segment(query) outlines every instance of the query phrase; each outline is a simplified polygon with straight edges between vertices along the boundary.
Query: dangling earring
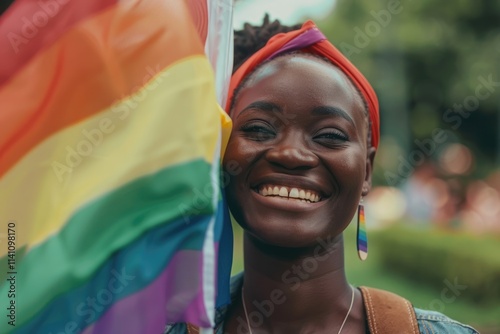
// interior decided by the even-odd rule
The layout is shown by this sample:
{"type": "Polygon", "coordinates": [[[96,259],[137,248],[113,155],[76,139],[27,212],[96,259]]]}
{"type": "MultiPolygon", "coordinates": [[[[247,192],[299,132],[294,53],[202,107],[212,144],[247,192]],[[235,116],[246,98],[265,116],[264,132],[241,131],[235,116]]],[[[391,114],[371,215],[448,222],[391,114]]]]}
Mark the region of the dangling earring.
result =
{"type": "Polygon", "coordinates": [[[359,258],[363,261],[367,259],[368,253],[367,240],[367,236],[365,220],[365,217],[363,201],[362,197],[358,207],[357,233],[357,249],[359,258]]]}

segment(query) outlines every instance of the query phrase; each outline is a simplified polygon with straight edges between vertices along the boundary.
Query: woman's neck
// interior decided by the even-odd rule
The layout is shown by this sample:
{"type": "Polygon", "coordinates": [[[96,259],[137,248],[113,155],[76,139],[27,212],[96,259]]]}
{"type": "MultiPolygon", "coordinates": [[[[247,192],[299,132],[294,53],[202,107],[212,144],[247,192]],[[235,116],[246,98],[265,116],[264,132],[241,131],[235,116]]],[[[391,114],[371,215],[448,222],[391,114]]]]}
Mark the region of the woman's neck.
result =
{"type": "MultiPolygon", "coordinates": [[[[262,332],[286,332],[283,326],[295,329],[291,332],[298,332],[297,328],[308,329],[310,324],[321,327],[331,328],[331,322],[341,323],[345,317],[349,308],[352,295],[352,291],[346,279],[344,268],[343,239],[341,234],[334,238],[319,239],[317,245],[302,249],[279,248],[266,245],[245,232],[244,243],[244,259],[245,267],[243,288],[245,303],[250,322],[254,324],[261,322],[262,332]],[[279,331],[276,326],[283,327],[279,331]]],[[[362,317],[362,310],[353,311],[353,316],[362,317]]],[[[253,333],[258,333],[257,328],[253,333]]]]}

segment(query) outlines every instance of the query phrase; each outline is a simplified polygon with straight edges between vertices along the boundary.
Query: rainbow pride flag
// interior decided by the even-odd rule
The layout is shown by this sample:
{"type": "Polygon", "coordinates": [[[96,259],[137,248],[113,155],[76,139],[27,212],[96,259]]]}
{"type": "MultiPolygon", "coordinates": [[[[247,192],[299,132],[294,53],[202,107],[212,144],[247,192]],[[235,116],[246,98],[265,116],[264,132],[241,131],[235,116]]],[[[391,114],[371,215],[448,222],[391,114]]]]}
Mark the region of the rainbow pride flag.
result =
{"type": "Polygon", "coordinates": [[[231,22],[229,1],[191,0],[16,0],[0,17],[0,125],[0,293],[0,333],[162,333],[166,323],[186,321],[205,328],[212,327],[215,305],[226,303],[231,254],[230,233],[219,184],[220,157],[230,131],[230,121],[222,109],[231,63],[231,22]],[[224,66],[215,71],[210,63],[224,66]]]}

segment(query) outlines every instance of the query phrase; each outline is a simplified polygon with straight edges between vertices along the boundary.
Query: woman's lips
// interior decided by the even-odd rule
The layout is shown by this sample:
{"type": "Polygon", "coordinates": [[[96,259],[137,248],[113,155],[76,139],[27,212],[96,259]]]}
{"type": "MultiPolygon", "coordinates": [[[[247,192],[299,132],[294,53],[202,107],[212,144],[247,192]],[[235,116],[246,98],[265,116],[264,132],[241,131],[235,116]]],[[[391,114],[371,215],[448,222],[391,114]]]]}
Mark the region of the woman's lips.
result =
{"type": "MultiPolygon", "coordinates": [[[[328,202],[318,197],[318,200],[314,202],[310,200],[312,196],[314,196],[313,200],[316,200],[316,194],[310,194],[310,199],[295,198],[295,197],[275,195],[264,195],[259,192],[259,189],[252,189],[250,192],[255,200],[262,205],[269,208],[282,211],[295,212],[297,213],[315,210],[320,206],[325,205],[323,204],[328,202]]],[[[293,186],[291,189],[287,190],[285,186],[278,186],[283,195],[285,191],[280,189],[283,188],[288,191],[289,196],[291,191],[293,196],[295,195],[295,191],[292,192],[293,186]]],[[[273,194],[274,192],[274,185],[273,187],[273,194]]],[[[305,190],[306,189],[302,189],[307,194],[305,190]]],[[[300,189],[299,191],[299,197],[300,195],[300,189]]]]}
{"type": "Polygon", "coordinates": [[[258,187],[257,191],[261,196],[268,197],[277,197],[282,199],[291,200],[298,200],[303,202],[314,203],[321,201],[321,195],[314,190],[288,186],[280,185],[267,184],[263,184],[258,187]]]}

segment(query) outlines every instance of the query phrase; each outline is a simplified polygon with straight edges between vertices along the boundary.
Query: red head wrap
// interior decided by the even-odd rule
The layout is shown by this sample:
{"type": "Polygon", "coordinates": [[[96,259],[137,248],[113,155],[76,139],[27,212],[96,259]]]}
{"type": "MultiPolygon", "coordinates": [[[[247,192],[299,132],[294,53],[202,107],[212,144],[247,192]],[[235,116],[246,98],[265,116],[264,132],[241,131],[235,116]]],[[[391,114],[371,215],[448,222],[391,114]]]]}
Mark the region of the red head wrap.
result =
{"type": "Polygon", "coordinates": [[[310,53],[320,55],[328,59],[348,76],[359,90],[367,103],[369,116],[371,121],[372,145],[376,148],[378,147],[380,135],[379,122],[379,107],[377,97],[373,89],[367,80],[355,66],[336,48],[327,40],[312,21],[308,21],[303,24],[301,29],[285,33],[278,34],[272,37],[265,46],[254,54],[242,64],[232,76],[229,89],[229,96],[226,108],[228,112],[232,101],[234,92],[247,75],[253,72],[253,70],[263,62],[280,54],[296,50],[299,50],[310,53]]]}

